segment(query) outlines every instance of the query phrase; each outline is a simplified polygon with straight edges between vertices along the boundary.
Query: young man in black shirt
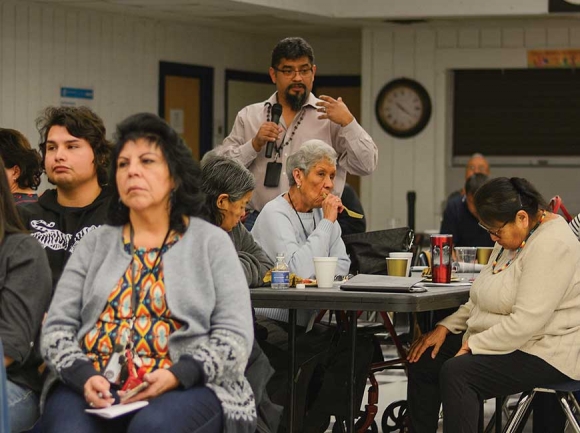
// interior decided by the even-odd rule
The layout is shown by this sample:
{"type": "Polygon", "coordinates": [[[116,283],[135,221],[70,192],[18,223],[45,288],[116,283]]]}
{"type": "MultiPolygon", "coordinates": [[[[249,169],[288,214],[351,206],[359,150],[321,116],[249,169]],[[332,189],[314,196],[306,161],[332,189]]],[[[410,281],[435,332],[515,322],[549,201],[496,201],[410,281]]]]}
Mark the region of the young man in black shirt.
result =
{"type": "Polygon", "coordinates": [[[45,171],[49,180],[56,188],[45,191],[36,203],[25,204],[19,207],[21,215],[28,230],[42,245],[47,253],[52,273],[53,290],[71,253],[83,236],[105,222],[110,194],[106,187],[112,144],[105,138],[106,131],[102,119],[87,107],[48,107],[37,121],[37,125],[40,135],[40,147],[45,171]]]}

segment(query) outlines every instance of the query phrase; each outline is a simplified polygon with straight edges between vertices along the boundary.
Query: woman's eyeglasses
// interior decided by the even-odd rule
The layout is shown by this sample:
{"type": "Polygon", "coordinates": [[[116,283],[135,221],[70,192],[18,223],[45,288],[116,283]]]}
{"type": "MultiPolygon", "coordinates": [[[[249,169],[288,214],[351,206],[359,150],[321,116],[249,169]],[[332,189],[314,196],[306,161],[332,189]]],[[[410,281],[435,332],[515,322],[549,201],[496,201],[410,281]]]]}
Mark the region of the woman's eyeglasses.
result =
{"type": "Polygon", "coordinates": [[[491,230],[480,223],[482,222],[478,222],[478,225],[491,235],[495,236],[496,237],[500,237],[500,232],[509,222],[510,221],[506,221],[499,229],[495,230],[491,230]]]}

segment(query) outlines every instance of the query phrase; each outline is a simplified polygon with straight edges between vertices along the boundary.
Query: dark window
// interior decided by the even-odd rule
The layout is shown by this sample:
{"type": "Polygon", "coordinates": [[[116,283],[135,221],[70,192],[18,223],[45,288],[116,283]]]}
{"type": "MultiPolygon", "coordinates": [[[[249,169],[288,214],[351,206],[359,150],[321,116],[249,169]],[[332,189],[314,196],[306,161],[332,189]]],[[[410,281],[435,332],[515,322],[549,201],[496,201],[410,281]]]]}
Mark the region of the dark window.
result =
{"type": "Polygon", "coordinates": [[[453,157],[467,156],[479,152],[492,157],[512,156],[557,157],[580,156],[580,72],[573,69],[511,69],[507,70],[454,70],[453,157]]]}

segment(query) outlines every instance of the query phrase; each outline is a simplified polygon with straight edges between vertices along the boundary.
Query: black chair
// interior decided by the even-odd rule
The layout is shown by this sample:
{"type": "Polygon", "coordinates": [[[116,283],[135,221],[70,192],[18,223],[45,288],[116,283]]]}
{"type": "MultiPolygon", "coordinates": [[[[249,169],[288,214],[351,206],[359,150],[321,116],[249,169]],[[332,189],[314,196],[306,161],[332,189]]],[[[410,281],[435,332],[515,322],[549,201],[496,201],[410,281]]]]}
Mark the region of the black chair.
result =
{"type": "Polygon", "coordinates": [[[516,407],[510,417],[504,430],[505,433],[513,433],[517,431],[522,421],[526,419],[526,414],[531,403],[534,397],[537,392],[551,392],[555,393],[560,404],[567,418],[568,422],[573,428],[576,433],[580,433],[580,407],[573,393],[580,391],[580,381],[571,381],[563,383],[527,391],[522,394],[516,407]]]}

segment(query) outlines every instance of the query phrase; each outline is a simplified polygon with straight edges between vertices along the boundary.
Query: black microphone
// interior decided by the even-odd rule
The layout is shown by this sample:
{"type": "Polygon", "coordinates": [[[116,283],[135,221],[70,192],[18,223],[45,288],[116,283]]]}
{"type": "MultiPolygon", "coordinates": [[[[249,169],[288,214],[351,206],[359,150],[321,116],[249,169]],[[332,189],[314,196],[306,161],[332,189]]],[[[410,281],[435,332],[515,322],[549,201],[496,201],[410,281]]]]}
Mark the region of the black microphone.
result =
{"type": "MultiPolygon", "coordinates": [[[[275,103],[272,107],[271,111],[272,115],[272,121],[276,124],[278,124],[281,116],[282,114],[283,109],[281,105],[277,103],[275,103]]],[[[265,155],[266,158],[271,158],[274,150],[275,142],[271,141],[267,143],[265,155]]]]}

